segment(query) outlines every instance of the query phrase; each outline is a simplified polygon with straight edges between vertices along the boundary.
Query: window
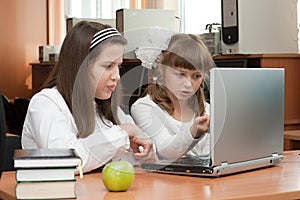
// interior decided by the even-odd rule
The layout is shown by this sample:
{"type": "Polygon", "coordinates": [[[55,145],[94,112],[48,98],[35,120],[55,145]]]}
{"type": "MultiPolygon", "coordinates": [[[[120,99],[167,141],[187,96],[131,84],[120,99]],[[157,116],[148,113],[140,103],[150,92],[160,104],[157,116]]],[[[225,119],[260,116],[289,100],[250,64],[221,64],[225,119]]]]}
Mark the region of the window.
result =
{"type": "MultiPolygon", "coordinates": [[[[180,21],[180,26],[179,31],[182,32],[198,34],[207,33],[207,24],[221,24],[221,0],[171,0],[124,0],[64,0],[65,18],[69,18],[73,17],[80,18],[94,18],[111,19],[115,18],[115,14],[117,9],[124,8],[147,8],[147,3],[152,2],[155,8],[164,9],[170,9],[170,7],[175,10],[180,21]]],[[[298,29],[300,28],[300,6],[298,2],[297,6],[298,22],[298,29]]],[[[212,32],[216,32],[218,26],[213,26],[212,32]]],[[[298,31],[298,39],[300,36],[300,32],[298,31]]],[[[298,45],[300,50],[300,40],[298,45]]]]}
{"type": "Polygon", "coordinates": [[[94,18],[111,19],[115,18],[115,12],[117,9],[124,8],[129,8],[130,4],[129,3],[130,0],[112,0],[114,1],[108,0],[65,0],[65,14],[66,18],[72,18],[70,17],[80,18],[94,18]]]}
{"type": "Polygon", "coordinates": [[[207,23],[208,24],[212,24],[214,23],[221,24],[221,1],[219,0],[179,0],[180,2],[180,17],[182,20],[182,31],[188,33],[199,34],[209,32],[206,28],[207,23]]]}
{"type": "MultiPolygon", "coordinates": [[[[180,12],[179,17],[181,20],[181,31],[184,32],[194,33],[197,34],[207,32],[206,28],[206,24],[219,23],[221,22],[221,0],[178,0],[178,7],[176,12],[180,12]]],[[[117,9],[124,8],[131,8],[129,7],[141,8],[147,4],[142,0],[134,0],[136,1],[128,0],[65,0],[65,17],[68,18],[74,17],[77,18],[94,18],[111,19],[115,18],[115,13],[117,9]]],[[[164,9],[165,6],[168,10],[168,2],[166,1],[163,5],[155,4],[164,9]]],[[[169,4],[175,4],[174,2],[169,4]]]]}

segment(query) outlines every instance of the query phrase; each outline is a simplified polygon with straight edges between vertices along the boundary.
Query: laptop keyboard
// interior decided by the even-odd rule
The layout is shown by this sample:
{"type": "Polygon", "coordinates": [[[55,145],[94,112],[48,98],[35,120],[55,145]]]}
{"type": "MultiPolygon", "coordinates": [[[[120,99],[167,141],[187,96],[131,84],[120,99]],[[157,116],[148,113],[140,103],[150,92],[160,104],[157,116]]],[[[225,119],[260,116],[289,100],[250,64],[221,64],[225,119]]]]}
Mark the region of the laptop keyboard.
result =
{"type": "Polygon", "coordinates": [[[175,160],[159,160],[158,163],[161,164],[166,164],[166,165],[170,164],[187,165],[198,165],[207,167],[210,166],[211,162],[211,160],[209,156],[183,156],[178,159],[174,161],[175,160]]]}
{"type": "Polygon", "coordinates": [[[210,164],[210,157],[207,156],[203,157],[189,156],[186,156],[182,157],[173,162],[173,164],[181,164],[194,165],[209,166],[210,164]]]}

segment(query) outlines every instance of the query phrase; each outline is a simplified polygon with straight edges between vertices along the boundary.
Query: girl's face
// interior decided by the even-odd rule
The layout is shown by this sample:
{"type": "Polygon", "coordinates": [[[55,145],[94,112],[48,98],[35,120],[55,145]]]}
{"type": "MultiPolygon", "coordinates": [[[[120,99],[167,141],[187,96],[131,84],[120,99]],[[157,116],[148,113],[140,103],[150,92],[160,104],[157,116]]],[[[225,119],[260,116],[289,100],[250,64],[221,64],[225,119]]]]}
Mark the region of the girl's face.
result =
{"type": "Polygon", "coordinates": [[[103,100],[108,99],[111,97],[112,93],[115,89],[118,81],[119,81],[120,77],[119,71],[119,67],[122,62],[122,59],[124,51],[124,46],[120,44],[107,44],[103,49],[99,55],[96,59],[91,71],[92,73],[92,83],[95,87],[95,97],[103,100]]]}
{"type": "Polygon", "coordinates": [[[203,73],[198,70],[191,70],[183,68],[178,68],[166,67],[165,70],[165,85],[179,101],[185,101],[192,97],[195,93],[200,87],[203,80],[203,73]]]}

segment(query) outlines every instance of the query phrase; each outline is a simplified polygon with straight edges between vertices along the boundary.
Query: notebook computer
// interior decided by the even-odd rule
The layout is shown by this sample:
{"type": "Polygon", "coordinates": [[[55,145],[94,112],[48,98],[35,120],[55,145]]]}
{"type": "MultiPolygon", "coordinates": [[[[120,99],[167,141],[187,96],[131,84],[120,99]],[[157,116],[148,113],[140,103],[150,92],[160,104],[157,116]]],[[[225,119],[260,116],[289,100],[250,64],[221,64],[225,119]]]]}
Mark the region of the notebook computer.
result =
{"type": "MultiPolygon", "coordinates": [[[[198,176],[207,176],[216,177],[279,164],[281,160],[283,151],[284,117],[284,69],[280,68],[213,68],[210,72],[210,101],[211,105],[210,124],[210,153],[205,159],[206,165],[187,163],[182,163],[182,158],[174,162],[170,162],[167,160],[161,160],[154,163],[145,163],[140,167],[147,171],[198,176]]],[[[200,156],[198,160],[204,160],[200,156]]]]}

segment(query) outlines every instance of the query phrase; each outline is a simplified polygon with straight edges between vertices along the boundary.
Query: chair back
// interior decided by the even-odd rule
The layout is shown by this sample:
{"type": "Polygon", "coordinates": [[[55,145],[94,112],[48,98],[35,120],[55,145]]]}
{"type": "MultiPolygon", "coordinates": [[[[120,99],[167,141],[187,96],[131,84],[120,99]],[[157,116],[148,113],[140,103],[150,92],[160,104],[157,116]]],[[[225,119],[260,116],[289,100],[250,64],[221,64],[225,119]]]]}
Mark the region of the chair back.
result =
{"type": "MultiPolygon", "coordinates": [[[[5,154],[6,154],[5,150],[5,146],[6,130],[6,123],[4,107],[3,102],[1,97],[0,100],[0,177],[1,177],[4,166],[5,154]]],[[[2,96],[1,92],[0,90],[0,95],[2,96]]]]}
{"type": "MultiPolygon", "coordinates": [[[[6,111],[8,111],[4,104],[4,99],[5,98],[0,98],[0,147],[0,170],[2,175],[2,171],[10,171],[15,170],[14,166],[14,162],[13,157],[15,148],[16,149],[21,149],[21,137],[20,135],[12,134],[7,134],[7,128],[6,111]]],[[[13,125],[18,122],[12,121],[12,122],[11,122],[12,127],[13,125]]],[[[0,90],[0,95],[3,97],[3,96],[0,90]]]]}

